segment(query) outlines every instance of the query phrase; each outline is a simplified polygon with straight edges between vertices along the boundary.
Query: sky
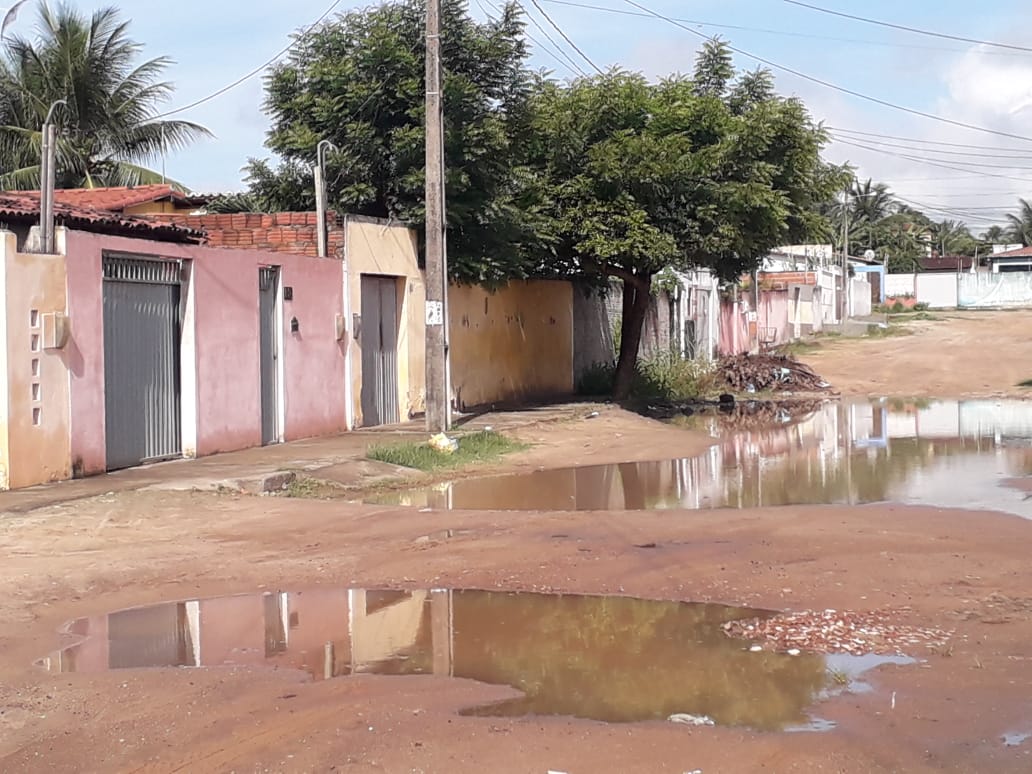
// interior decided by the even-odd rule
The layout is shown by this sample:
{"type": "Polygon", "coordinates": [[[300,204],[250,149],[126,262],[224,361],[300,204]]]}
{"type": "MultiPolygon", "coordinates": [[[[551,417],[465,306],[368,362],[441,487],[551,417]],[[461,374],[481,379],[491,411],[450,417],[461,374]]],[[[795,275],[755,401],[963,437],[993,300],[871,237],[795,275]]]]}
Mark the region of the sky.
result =
{"type": "MultiPolygon", "coordinates": [[[[541,8],[598,68],[617,66],[655,77],[692,70],[694,55],[704,37],[719,35],[743,52],[848,90],[949,120],[1019,136],[1009,138],[926,118],[869,101],[772,67],[779,93],[801,97],[817,120],[832,128],[835,139],[824,152],[828,161],[853,163],[859,178],[886,182],[897,196],[937,218],[963,220],[976,232],[1003,220],[1002,212],[1013,210],[1019,195],[1032,199],[1032,52],[933,38],[827,15],[780,0],[633,0],[661,15],[676,18],[696,34],[655,17],[621,14],[549,0],[538,0],[541,8]]],[[[290,36],[322,16],[333,0],[239,0],[159,2],[152,0],[69,0],[86,13],[114,2],[131,21],[130,35],[143,44],[146,57],[168,56],[175,62],[166,73],[178,90],[165,108],[174,109],[211,94],[265,63],[290,43],[290,36]]],[[[216,135],[166,159],[168,176],[201,193],[242,190],[241,170],[248,158],[270,156],[263,144],[269,122],[262,109],[263,85],[260,75],[199,106],[177,115],[208,127],[216,135]]],[[[1020,0],[893,0],[806,0],[825,8],[964,37],[1032,48],[1032,3],[1020,0]]],[[[556,77],[569,78],[573,68],[556,60],[544,31],[586,71],[592,68],[558,34],[537,7],[525,0],[531,19],[527,31],[543,45],[533,44],[532,66],[554,69],[556,77]]],[[[643,15],[629,0],[567,0],[643,15]]],[[[13,31],[30,36],[36,17],[30,3],[19,15],[13,31]]],[[[501,0],[470,0],[472,14],[481,19],[501,0]]],[[[340,0],[333,12],[369,5],[366,1],[340,0]]],[[[757,60],[736,53],[736,63],[742,70],[757,67],[757,60]]]]}

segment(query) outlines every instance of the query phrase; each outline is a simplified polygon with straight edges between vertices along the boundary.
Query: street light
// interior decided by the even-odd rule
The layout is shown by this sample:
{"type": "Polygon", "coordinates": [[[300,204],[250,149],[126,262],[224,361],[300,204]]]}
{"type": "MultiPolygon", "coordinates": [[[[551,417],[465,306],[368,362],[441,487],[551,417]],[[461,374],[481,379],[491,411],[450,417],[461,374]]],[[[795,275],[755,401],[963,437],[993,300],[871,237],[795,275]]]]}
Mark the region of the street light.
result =
{"type": "Polygon", "coordinates": [[[325,175],[326,153],[331,149],[335,151],[340,151],[331,141],[323,139],[318,143],[316,153],[316,163],[313,169],[315,186],[317,218],[318,222],[317,233],[318,257],[327,257],[328,239],[326,223],[327,209],[327,195],[325,175]]]}
{"type": "Polygon", "coordinates": [[[40,230],[42,253],[54,254],[54,194],[56,174],[56,130],[51,122],[56,108],[60,105],[67,107],[67,99],[58,99],[50,106],[42,127],[40,182],[40,230]]]}

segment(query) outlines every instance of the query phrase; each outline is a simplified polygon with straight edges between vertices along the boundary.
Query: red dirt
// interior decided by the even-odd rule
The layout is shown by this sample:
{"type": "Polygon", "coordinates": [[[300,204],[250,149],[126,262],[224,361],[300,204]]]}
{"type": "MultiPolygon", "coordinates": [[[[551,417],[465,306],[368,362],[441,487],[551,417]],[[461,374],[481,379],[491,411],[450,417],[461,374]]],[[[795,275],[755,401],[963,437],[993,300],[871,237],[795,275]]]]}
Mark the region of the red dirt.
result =
{"type": "MultiPolygon", "coordinates": [[[[741,511],[598,513],[435,513],[325,501],[141,490],[0,514],[0,585],[8,591],[0,600],[0,771],[539,772],[841,772],[958,771],[1026,772],[1032,769],[1032,742],[1007,748],[1002,733],[1032,731],[1032,596],[1027,548],[1032,524],[1006,515],[889,506],[803,507],[741,511]],[[659,723],[615,725],[561,718],[476,718],[457,715],[459,708],[510,695],[509,689],[438,677],[356,677],[311,683],[295,672],[245,668],[218,670],[135,670],[98,674],[50,674],[31,665],[58,645],[57,628],[71,618],[160,601],[276,589],[348,586],[418,589],[440,587],[609,593],[796,610],[908,610],[899,623],[956,632],[946,647],[912,653],[926,660],[916,666],[880,668],[869,676],[874,692],[842,695],[820,706],[818,714],[840,724],[832,732],[783,734],[659,723]],[[452,539],[419,541],[421,535],[454,528],[452,539]]],[[[518,433],[536,445],[506,466],[551,466],[682,456],[701,450],[706,439],[613,409],[596,419],[525,427],[518,433]]],[[[1032,358],[996,354],[993,370],[961,369],[968,381],[921,369],[935,359],[919,350],[957,328],[877,342],[894,352],[885,368],[914,376],[896,392],[916,394],[920,385],[954,395],[1011,389],[1006,385],[1032,358]]],[[[872,342],[834,344],[810,360],[817,370],[848,363],[857,390],[878,373],[872,342]]],[[[957,325],[1004,338],[1003,321],[1031,319],[1025,312],[967,319],[957,325]]]]}

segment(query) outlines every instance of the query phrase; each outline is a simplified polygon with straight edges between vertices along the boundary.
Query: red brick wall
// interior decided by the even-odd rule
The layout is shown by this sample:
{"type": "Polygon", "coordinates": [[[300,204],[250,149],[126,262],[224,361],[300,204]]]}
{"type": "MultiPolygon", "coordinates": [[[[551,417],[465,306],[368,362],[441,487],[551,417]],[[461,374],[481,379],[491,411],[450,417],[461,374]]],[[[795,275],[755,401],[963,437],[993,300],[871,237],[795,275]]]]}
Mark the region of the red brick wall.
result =
{"type": "MultiPolygon", "coordinates": [[[[204,232],[207,238],[206,243],[213,247],[261,249],[270,251],[312,256],[317,256],[317,233],[318,215],[313,212],[264,214],[258,213],[193,215],[189,214],[166,214],[147,216],[152,219],[181,225],[204,232]]],[[[327,213],[328,231],[327,254],[332,257],[339,256],[344,245],[345,233],[334,213],[327,213]]]]}

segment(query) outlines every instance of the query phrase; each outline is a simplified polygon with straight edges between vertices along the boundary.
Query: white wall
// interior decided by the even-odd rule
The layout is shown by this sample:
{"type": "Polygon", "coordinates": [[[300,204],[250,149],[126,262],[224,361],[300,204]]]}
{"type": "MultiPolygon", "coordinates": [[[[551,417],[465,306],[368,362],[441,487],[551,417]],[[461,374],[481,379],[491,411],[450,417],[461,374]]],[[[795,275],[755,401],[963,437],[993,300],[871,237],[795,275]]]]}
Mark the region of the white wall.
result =
{"type": "Polygon", "coordinates": [[[966,308],[1021,307],[1032,307],[1032,272],[1006,272],[1002,273],[960,274],[958,286],[958,306],[966,308]]]}
{"type": "Polygon", "coordinates": [[[866,279],[856,278],[851,278],[849,288],[849,297],[850,310],[849,312],[851,317],[860,317],[870,315],[872,311],[871,294],[871,285],[866,279]]]}
{"type": "Polygon", "coordinates": [[[914,295],[915,290],[915,274],[912,273],[908,274],[887,274],[885,280],[885,298],[914,295]]]}
{"type": "Polygon", "coordinates": [[[956,308],[958,304],[958,274],[952,273],[922,273],[916,275],[915,284],[915,296],[918,302],[925,303],[934,308],[956,308]]]}

